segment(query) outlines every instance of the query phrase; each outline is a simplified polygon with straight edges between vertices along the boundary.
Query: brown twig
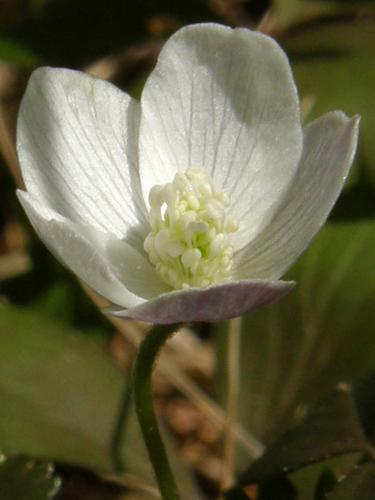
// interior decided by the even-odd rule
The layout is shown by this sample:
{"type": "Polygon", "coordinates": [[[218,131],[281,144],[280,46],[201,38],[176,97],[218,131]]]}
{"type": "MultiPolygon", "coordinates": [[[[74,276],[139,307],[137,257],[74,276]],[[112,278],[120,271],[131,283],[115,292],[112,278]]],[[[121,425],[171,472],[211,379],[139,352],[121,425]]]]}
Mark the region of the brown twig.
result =
{"type": "Polygon", "coordinates": [[[235,431],[237,416],[237,410],[239,386],[239,373],[241,329],[242,317],[231,319],[229,325],[227,349],[227,373],[228,371],[226,417],[225,434],[223,458],[223,471],[221,477],[220,488],[221,494],[232,486],[235,466],[235,431]]]}

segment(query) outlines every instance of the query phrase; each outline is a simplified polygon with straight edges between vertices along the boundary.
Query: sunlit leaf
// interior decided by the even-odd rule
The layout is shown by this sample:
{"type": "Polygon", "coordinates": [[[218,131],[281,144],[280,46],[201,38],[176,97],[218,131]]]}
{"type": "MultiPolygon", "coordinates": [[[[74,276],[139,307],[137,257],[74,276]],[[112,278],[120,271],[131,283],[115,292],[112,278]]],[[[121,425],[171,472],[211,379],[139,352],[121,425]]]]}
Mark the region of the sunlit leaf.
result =
{"type": "Polygon", "coordinates": [[[329,1],[323,1],[315,0],[311,1],[307,0],[272,0],[273,24],[272,28],[276,28],[276,33],[280,29],[281,32],[290,25],[299,24],[327,15],[338,14],[343,11],[343,7],[339,2],[329,1]]]}
{"type": "Polygon", "coordinates": [[[375,185],[375,144],[373,140],[373,131],[375,127],[375,89],[373,84],[375,76],[375,24],[371,21],[356,24],[352,23],[341,23],[322,25],[303,32],[299,31],[285,42],[285,46],[294,59],[293,68],[301,96],[309,96],[314,101],[310,119],[333,109],[341,109],[349,115],[361,114],[360,155],[365,163],[370,177],[375,185]]]}
{"type": "Polygon", "coordinates": [[[364,58],[369,60],[375,57],[375,25],[373,20],[359,17],[355,19],[332,18],[330,22],[313,24],[306,29],[296,30],[288,34],[283,43],[283,47],[294,57],[298,56],[310,59],[314,57],[319,58],[349,57],[354,56],[364,58]]]}
{"type": "Polygon", "coordinates": [[[275,17],[279,23],[283,23],[287,22],[296,17],[302,8],[302,0],[273,0],[272,4],[275,11],[275,17]]]}
{"type": "Polygon", "coordinates": [[[313,110],[314,114],[321,114],[331,109],[342,109],[349,115],[361,114],[361,147],[365,158],[368,162],[370,169],[369,171],[375,183],[375,147],[372,135],[375,125],[375,114],[373,106],[375,106],[375,95],[373,83],[375,76],[375,69],[374,60],[351,58],[351,59],[344,58],[340,59],[314,59],[310,61],[302,61],[295,65],[295,74],[301,93],[313,96],[315,104],[313,110]]]}

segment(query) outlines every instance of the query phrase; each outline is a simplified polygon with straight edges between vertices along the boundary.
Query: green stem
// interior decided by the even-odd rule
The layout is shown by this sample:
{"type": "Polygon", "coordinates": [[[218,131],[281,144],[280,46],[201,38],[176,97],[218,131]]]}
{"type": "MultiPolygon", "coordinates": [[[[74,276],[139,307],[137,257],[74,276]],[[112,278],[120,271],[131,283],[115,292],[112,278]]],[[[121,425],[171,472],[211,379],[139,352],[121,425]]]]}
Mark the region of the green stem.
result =
{"type": "Polygon", "coordinates": [[[151,386],[152,377],[152,373],[156,358],[160,349],[166,341],[173,333],[177,331],[179,325],[156,325],[146,336],[140,346],[138,355],[135,362],[133,378],[133,384],[134,398],[136,410],[143,436],[157,480],[163,500],[179,500],[179,495],[173,474],[163,442],[160,433],[153,406],[153,398],[151,386]]]}

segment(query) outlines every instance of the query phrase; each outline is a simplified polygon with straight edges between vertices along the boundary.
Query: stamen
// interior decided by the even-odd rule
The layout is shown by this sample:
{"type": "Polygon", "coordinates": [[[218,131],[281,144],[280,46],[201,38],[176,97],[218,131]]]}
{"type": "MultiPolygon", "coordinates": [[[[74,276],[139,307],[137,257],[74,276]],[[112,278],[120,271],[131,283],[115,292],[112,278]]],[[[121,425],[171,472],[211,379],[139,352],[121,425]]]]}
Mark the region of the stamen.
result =
{"type": "Polygon", "coordinates": [[[191,168],[186,171],[177,173],[172,182],[164,185],[155,185],[151,190],[149,195],[150,209],[149,213],[151,230],[144,242],[144,249],[148,253],[150,261],[155,267],[157,272],[162,279],[175,289],[185,289],[191,287],[204,287],[230,278],[230,274],[233,258],[233,249],[230,238],[230,234],[238,230],[238,225],[234,219],[226,213],[229,206],[229,200],[225,193],[215,192],[208,175],[200,169],[191,168]]]}

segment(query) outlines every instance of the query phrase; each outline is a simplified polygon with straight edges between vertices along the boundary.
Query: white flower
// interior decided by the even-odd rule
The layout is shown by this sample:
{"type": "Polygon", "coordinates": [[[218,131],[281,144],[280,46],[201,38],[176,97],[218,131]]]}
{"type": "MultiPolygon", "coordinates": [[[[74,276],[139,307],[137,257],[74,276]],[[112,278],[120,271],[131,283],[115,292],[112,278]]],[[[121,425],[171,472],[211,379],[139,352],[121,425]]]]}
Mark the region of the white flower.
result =
{"type": "Polygon", "coordinates": [[[230,29],[212,23],[183,27],[166,43],[146,84],[139,103],[112,85],[79,72],[63,69],[41,68],[33,73],[21,105],[18,126],[18,152],[27,192],[18,191],[19,199],[38,234],[54,255],[91,287],[118,307],[117,314],[158,323],[201,320],[212,321],[234,317],[274,300],[285,293],[293,284],[278,280],[302,252],[325,221],[343,185],[355,152],[359,119],[349,119],[341,112],[331,112],[302,128],[297,94],[286,55],[270,37],[244,29],[230,29]]]}

